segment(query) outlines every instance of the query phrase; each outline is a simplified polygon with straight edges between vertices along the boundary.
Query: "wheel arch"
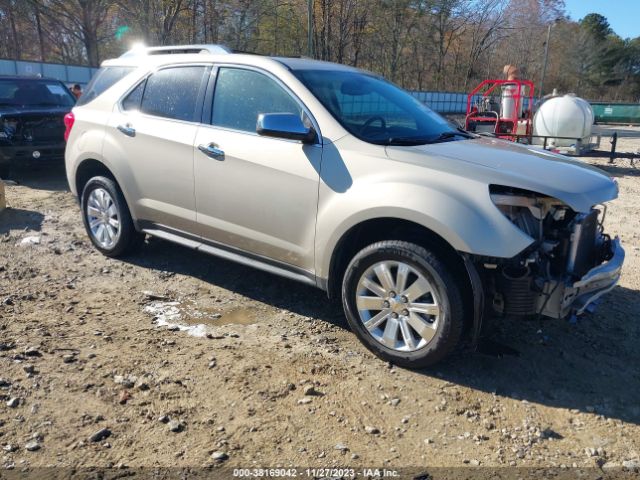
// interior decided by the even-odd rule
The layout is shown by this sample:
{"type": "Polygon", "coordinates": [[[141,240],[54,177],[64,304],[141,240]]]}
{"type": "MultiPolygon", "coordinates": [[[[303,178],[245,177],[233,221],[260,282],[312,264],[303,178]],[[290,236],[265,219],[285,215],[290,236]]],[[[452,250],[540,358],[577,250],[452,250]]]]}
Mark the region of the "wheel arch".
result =
{"type": "Polygon", "coordinates": [[[470,269],[469,261],[439,234],[421,224],[405,219],[393,217],[381,217],[366,220],[352,226],[341,236],[332,252],[328,277],[322,286],[325,288],[330,299],[339,299],[341,295],[342,281],[347,267],[352,258],[361,250],[367,246],[383,240],[398,240],[411,242],[430,250],[442,257],[447,265],[451,267],[453,275],[459,285],[463,298],[465,313],[465,330],[468,334],[472,331],[474,338],[479,327],[477,315],[482,312],[475,311],[482,302],[483,292],[478,290],[474,271],[470,269]]]}
{"type": "Polygon", "coordinates": [[[118,183],[112,171],[101,161],[92,158],[88,158],[84,160],[77,166],[74,179],[76,192],[79,198],[82,194],[83,188],[92,177],[99,176],[104,176],[113,180],[118,183]]]}
{"type": "Polygon", "coordinates": [[[131,203],[128,195],[118,178],[111,168],[102,161],[94,158],[88,158],[81,161],[75,170],[74,180],[74,186],[79,200],[82,194],[83,188],[90,179],[96,176],[104,176],[113,180],[121,191],[124,197],[134,222],[137,229],[137,220],[134,212],[131,207],[131,203]]]}
{"type": "Polygon", "coordinates": [[[452,262],[460,272],[464,272],[464,261],[460,255],[453,246],[437,233],[421,224],[405,219],[394,217],[380,217],[365,220],[353,225],[340,237],[332,251],[326,282],[326,289],[331,298],[339,296],[343,275],[350,260],[358,252],[372,243],[385,240],[399,240],[408,241],[439,253],[452,262]]]}

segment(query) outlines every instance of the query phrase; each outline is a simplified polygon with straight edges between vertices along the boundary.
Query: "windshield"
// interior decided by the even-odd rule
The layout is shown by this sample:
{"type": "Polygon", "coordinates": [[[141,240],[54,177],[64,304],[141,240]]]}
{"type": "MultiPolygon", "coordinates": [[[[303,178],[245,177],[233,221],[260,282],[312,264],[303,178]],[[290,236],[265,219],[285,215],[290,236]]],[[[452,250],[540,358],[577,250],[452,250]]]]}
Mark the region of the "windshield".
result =
{"type": "Polygon", "coordinates": [[[448,121],[424,105],[405,91],[379,77],[356,71],[324,70],[298,70],[293,72],[330,112],[342,126],[355,136],[370,143],[386,145],[416,145],[461,139],[474,137],[451,125],[448,121]]]}
{"type": "Polygon", "coordinates": [[[0,79],[0,106],[23,107],[73,107],[75,103],[74,98],[68,90],[61,82],[54,81],[15,78],[17,79],[0,79]]]}

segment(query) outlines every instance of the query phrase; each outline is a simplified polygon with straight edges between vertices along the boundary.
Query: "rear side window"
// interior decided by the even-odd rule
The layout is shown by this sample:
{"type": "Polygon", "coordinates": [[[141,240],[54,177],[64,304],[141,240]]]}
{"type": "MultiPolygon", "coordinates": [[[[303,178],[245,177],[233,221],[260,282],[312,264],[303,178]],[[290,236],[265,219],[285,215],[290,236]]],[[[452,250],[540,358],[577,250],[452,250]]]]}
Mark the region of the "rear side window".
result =
{"type": "Polygon", "coordinates": [[[84,105],[95,99],[105,91],[134,70],[135,70],[135,67],[103,67],[95,74],[87,86],[84,93],[82,95],[78,100],[76,104],[78,106],[84,105]]]}
{"type": "Polygon", "coordinates": [[[232,68],[220,68],[217,77],[213,105],[212,125],[221,127],[250,132],[256,132],[257,117],[261,113],[291,113],[301,116],[303,111],[291,95],[272,79],[265,75],[255,71],[232,68]]]}
{"type": "Polygon", "coordinates": [[[158,71],[148,78],[142,99],[140,110],[145,113],[166,118],[187,121],[194,121],[197,108],[198,100],[207,68],[203,66],[186,66],[166,68],[158,71]]]}

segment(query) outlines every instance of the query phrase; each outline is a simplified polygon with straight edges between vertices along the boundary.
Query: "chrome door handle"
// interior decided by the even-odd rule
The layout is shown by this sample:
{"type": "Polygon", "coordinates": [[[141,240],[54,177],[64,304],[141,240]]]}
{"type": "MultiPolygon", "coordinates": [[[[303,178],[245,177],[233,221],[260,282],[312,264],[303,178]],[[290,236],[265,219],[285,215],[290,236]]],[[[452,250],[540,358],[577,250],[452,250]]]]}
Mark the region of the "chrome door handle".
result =
{"type": "Polygon", "coordinates": [[[217,147],[215,144],[211,143],[212,144],[206,145],[202,144],[198,146],[198,149],[206,155],[217,160],[223,161],[225,158],[225,152],[217,147]]]}
{"type": "Polygon", "coordinates": [[[117,128],[120,132],[130,137],[135,137],[136,131],[134,128],[129,125],[118,125],[117,128]]]}

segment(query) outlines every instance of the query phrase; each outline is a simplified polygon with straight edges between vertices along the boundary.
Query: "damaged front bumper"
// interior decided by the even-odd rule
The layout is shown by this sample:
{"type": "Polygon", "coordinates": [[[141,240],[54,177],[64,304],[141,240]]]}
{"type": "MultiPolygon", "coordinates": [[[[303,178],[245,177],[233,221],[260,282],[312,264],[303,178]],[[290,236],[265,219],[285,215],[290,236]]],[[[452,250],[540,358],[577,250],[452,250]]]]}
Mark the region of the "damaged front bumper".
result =
{"type": "Polygon", "coordinates": [[[59,142],[49,142],[40,144],[36,143],[32,144],[28,143],[17,145],[6,145],[0,144],[0,164],[3,163],[7,164],[14,161],[40,160],[56,160],[64,158],[66,144],[63,140],[59,142]]]}
{"type": "Polygon", "coordinates": [[[573,312],[578,315],[582,314],[588,306],[615,287],[619,280],[625,256],[625,252],[618,237],[611,241],[611,256],[608,260],[590,270],[586,274],[576,281],[571,280],[563,281],[552,281],[545,284],[543,295],[539,296],[539,310],[543,315],[554,318],[564,318],[573,312]]]}

